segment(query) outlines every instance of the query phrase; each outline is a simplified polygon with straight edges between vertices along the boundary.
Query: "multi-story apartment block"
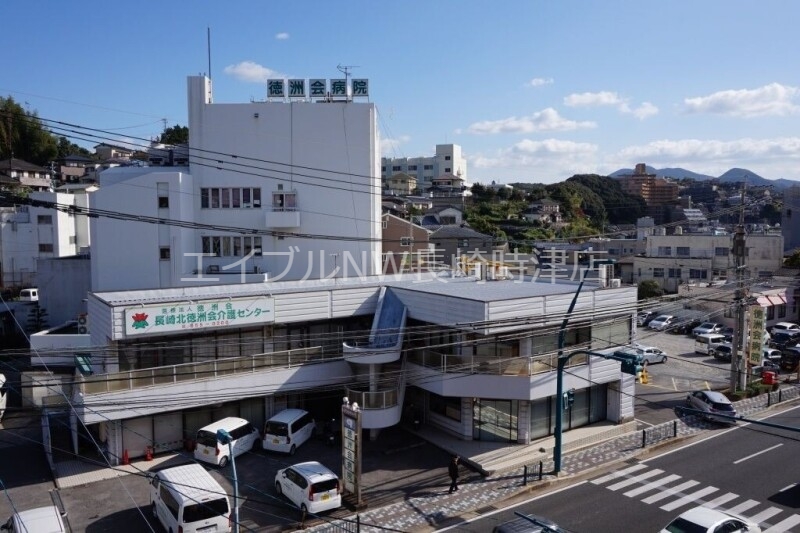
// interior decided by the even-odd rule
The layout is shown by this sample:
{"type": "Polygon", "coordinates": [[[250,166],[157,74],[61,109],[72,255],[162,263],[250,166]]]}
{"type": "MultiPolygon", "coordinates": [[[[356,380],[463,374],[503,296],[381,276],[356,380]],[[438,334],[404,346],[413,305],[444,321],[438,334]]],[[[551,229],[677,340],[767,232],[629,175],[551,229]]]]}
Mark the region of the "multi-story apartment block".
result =
{"type": "Polygon", "coordinates": [[[783,194],[783,204],[781,220],[781,229],[784,239],[785,251],[793,251],[800,248],[800,186],[794,186],[785,190],[783,194]]]}
{"type": "Polygon", "coordinates": [[[188,167],[116,167],[100,173],[100,190],[92,196],[93,208],[149,218],[147,223],[108,219],[93,225],[92,282],[95,291],[157,288],[284,279],[342,277],[344,268],[353,274],[374,275],[381,271],[381,184],[378,171],[377,134],[375,104],[338,101],[251,102],[240,104],[212,104],[211,81],[200,75],[188,79],[190,158],[188,167]]]}
{"type": "Polygon", "coordinates": [[[420,189],[426,189],[430,187],[434,179],[444,174],[453,174],[468,182],[467,169],[467,161],[462,155],[461,146],[452,144],[436,145],[435,155],[430,157],[400,158],[393,158],[383,157],[381,161],[381,176],[385,180],[400,172],[416,177],[417,185],[420,189]]]}

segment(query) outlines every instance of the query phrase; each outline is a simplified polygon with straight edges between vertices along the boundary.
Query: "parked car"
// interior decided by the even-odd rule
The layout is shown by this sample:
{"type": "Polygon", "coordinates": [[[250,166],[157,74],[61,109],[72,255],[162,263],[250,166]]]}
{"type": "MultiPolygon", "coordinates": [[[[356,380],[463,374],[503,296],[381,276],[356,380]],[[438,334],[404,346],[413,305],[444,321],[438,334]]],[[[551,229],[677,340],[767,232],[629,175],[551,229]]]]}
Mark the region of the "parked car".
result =
{"type": "Polygon", "coordinates": [[[780,322],[773,325],[769,330],[771,334],[779,332],[794,332],[800,335],[800,325],[795,323],[787,322],[780,322]]]}
{"type": "Polygon", "coordinates": [[[735,409],[729,399],[719,392],[715,391],[700,390],[690,393],[687,397],[686,402],[689,407],[704,412],[703,417],[708,420],[714,420],[728,424],[735,424],[736,421],[729,418],[714,416],[717,415],[724,415],[728,417],[733,417],[737,416],[735,409]]]}
{"type": "Polygon", "coordinates": [[[642,363],[652,364],[653,363],[665,363],[668,357],[666,353],[660,349],[655,347],[636,344],[634,346],[636,353],[642,357],[642,363]]]}
{"type": "Polygon", "coordinates": [[[700,506],[686,511],[672,521],[662,529],[660,533],[703,533],[732,532],[760,533],[761,529],[754,523],[743,517],[716,509],[700,506]]]}
{"type": "Polygon", "coordinates": [[[668,333],[677,334],[691,334],[693,330],[703,322],[697,319],[687,318],[679,318],[672,322],[667,331],[668,333]]]}
{"type": "Polygon", "coordinates": [[[789,331],[779,331],[772,334],[768,344],[771,347],[779,350],[796,345],[800,339],[800,333],[797,333],[789,331]]]}
{"type": "Polygon", "coordinates": [[[514,513],[520,517],[497,525],[492,531],[492,533],[570,533],[569,531],[562,528],[550,520],[537,515],[529,514],[514,513]]]}
{"type": "Polygon", "coordinates": [[[731,343],[724,343],[710,347],[708,353],[716,359],[724,361],[732,361],[732,347],[731,343]]]}
{"type": "Polygon", "coordinates": [[[642,311],[637,314],[637,325],[642,326],[646,326],[659,314],[655,311],[651,310],[652,311],[642,311]]]}
{"type": "Polygon", "coordinates": [[[790,347],[783,349],[780,361],[780,369],[791,372],[796,370],[800,361],[800,347],[790,347]]]}
{"type": "Polygon", "coordinates": [[[725,336],[727,342],[732,342],[734,332],[734,328],[729,326],[728,327],[724,327],[719,333],[725,336]]]}
{"type": "Polygon", "coordinates": [[[764,360],[768,360],[775,363],[779,363],[781,359],[782,355],[781,351],[775,348],[764,348],[762,356],[764,360]]]}
{"type": "Polygon", "coordinates": [[[309,512],[314,514],[341,507],[341,486],[337,475],[320,463],[315,461],[309,461],[291,466],[278,471],[275,478],[275,487],[278,494],[285,496],[296,505],[305,513],[309,512]]]}
{"type": "Polygon", "coordinates": [[[763,359],[760,366],[756,367],[753,367],[753,375],[758,376],[763,375],[763,371],[773,371],[776,375],[780,373],[780,361],[776,362],[768,359],[763,359]]]}
{"type": "Polygon", "coordinates": [[[707,334],[718,333],[725,327],[721,324],[712,322],[703,322],[692,330],[693,337],[696,337],[701,334],[707,334]]]}
{"type": "Polygon", "coordinates": [[[675,320],[675,316],[671,315],[659,315],[651,321],[648,325],[649,328],[655,330],[662,331],[668,328],[675,320]]]}

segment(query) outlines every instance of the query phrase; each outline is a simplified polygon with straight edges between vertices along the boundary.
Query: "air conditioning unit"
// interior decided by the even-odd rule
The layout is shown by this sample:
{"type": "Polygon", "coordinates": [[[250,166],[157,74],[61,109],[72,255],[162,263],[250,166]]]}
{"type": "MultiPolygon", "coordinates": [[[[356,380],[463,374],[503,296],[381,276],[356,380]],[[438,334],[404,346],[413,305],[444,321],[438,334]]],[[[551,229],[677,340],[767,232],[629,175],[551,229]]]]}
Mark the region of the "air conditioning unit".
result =
{"type": "Polygon", "coordinates": [[[78,318],[78,334],[89,334],[88,323],[88,314],[81,314],[78,318]]]}
{"type": "Polygon", "coordinates": [[[621,279],[617,278],[614,278],[610,280],[610,287],[613,288],[620,288],[621,286],[621,279]]]}

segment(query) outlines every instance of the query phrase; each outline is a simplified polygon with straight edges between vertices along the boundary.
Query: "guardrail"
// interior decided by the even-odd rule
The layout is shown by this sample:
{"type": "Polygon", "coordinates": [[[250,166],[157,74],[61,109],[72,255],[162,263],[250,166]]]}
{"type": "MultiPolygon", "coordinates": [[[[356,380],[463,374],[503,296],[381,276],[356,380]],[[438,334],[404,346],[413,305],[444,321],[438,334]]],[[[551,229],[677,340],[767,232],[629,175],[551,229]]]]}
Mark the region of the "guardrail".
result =
{"type": "Polygon", "coordinates": [[[82,392],[87,395],[127,390],[158,385],[163,385],[260,371],[275,368],[289,368],[317,361],[341,359],[341,354],[331,357],[326,357],[321,346],[258,354],[246,356],[164,366],[82,377],[82,392]]]}
{"type": "MultiPolygon", "coordinates": [[[[426,349],[414,349],[408,354],[410,362],[446,373],[480,374],[516,376],[529,376],[554,371],[557,367],[558,351],[526,357],[511,357],[476,355],[464,355],[448,354],[426,349]]],[[[579,355],[572,358],[566,366],[570,367],[585,365],[588,361],[588,355],[579,355]]],[[[570,346],[568,350],[588,349],[588,344],[570,346]]]]}
{"type": "Polygon", "coordinates": [[[398,406],[399,392],[397,387],[389,388],[376,391],[362,391],[346,387],[346,394],[350,402],[357,402],[361,409],[383,409],[398,406]]]}

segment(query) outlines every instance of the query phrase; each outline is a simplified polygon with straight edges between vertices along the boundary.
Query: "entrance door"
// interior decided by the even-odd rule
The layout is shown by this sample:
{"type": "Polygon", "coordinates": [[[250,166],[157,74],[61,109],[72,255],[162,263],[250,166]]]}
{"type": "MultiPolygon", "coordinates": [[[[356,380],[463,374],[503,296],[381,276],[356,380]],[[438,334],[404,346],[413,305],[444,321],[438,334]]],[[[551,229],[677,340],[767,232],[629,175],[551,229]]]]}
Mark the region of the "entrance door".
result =
{"type": "Polygon", "coordinates": [[[473,403],[473,436],[475,440],[499,442],[517,442],[517,400],[497,400],[475,399],[473,403]]]}

